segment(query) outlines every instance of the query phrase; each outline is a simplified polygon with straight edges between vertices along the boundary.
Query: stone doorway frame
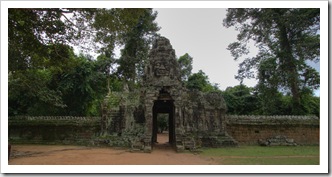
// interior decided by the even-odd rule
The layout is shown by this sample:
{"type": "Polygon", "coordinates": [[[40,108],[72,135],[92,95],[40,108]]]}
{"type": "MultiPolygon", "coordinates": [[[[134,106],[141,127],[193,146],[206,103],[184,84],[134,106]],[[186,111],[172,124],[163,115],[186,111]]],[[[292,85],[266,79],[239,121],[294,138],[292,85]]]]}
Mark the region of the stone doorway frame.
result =
{"type": "Polygon", "coordinates": [[[166,113],[169,115],[168,120],[168,139],[171,146],[175,147],[176,143],[175,134],[175,103],[174,105],[175,100],[174,100],[169,92],[165,91],[163,87],[159,92],[158,96],[156,100],[153,100],[152,111],[152,117],[151,126],[152,128],[151,132],[152,134],[151,139],[151,143],[152,147],[153,145],[157,140],[158,126],[157,121],[157,117],[158,113],[166,113]]]}
{"type": "Polygon", "coordinates": [[[175,146],[175,111],[174,100],[161,100],[159,99],[154,101],[153,110],[152,129],[152,145],[157,142],[157,137],[158,129],[157,118],[159,113],[164,113],[168,114],[168,132],[169,141],[170,145],[175,146]]]}

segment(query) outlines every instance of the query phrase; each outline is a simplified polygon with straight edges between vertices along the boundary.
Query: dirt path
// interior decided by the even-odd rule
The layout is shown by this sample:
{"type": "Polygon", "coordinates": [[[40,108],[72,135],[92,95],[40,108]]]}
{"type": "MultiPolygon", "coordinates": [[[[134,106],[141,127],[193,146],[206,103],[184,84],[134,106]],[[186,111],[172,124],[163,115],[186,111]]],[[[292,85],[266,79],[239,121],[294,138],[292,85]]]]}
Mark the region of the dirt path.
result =
{"type": "Polygon", "coordinates": [[[12,148],[11,158],[8,165],[208,165],[217,164],[217,162],[211,158],[206,158],[190,153],[177,153],[171,148],[167,142],[168,140],[168,134],[159,134],[157,140],[158,142],[151,153],[131,152],[127,150],[111,148],[84,147],[80,146],[36,145],[13,145],[12,148]]]}

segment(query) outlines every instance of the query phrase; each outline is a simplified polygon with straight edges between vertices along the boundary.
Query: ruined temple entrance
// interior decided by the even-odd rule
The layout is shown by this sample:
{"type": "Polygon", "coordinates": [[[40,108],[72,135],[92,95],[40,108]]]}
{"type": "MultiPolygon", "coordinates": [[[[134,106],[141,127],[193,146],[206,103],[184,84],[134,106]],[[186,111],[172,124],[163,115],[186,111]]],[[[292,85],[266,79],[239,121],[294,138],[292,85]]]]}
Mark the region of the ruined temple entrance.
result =
{"type": "Polygon", "coordinates": [[[145,65],[142,83],[142,87],[138,90],[130,91],[124,86],[124,94],[120,96],[113,95],[107,100],[102,119],[102,132],[117,133],[119,136],[123,132],[131,138],[130,145],[133,149],[139,149],[149,153],[154,148],[165,147],[167,148],[172,147],[178,152],[186,150],[194,150],[200,147],[220,147],[238,144],[226,131],[226,125],[225,114],[227,107],[222,95],[217,92],[204,93],[197,90],[188,90],[182,80],[181,68],[175,55],[175,51],[167,38],[163,37],[159,37],[154,41],[145,65]],[[164,119],[168,132],[163,134],[158,134],[158,122],[160,116],[164,116],[164,119]],[[119,99],[119,108],[114,115],[113,106],[110,104],[119,99]],[[158,135],[161,143],[156,143],[158,140],[158,135]]]}
{"type": "Polygon", "coordinates": [[[154,102],[153,109],[153,118],[152,139],[152,143],[156,143],[158,139],[158,115],[162,114],[164,115],[168,115],[167,123],[168,131],[168,141],[170,145],[174,145],[175,139],[175,127],[174,112],[175,110],[174,105],[174,101],[171,97],[167,92],[160,91],[160,94],[157,101],[156,99],[154,102]]]}

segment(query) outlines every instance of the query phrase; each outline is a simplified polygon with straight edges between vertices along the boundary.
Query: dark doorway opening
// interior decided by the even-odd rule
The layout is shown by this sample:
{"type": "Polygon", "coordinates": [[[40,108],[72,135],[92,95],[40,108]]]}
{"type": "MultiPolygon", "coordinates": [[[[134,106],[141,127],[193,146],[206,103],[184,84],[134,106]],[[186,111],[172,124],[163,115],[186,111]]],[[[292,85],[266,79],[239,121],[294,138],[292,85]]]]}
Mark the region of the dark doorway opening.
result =
{"type": "Polygon", "coordinates": [[[175,143],[175,139],[174,112],[174,101],[170,99],[169,100],[163,99],[165,100],[158,100],[154,101],[153,112],[153,126],[152,139],[152,143],[155,144],[158,142],[158,132],[160,132],[160,128],[159,130],[157,129],[161,127],[159,126],[158,125],[158,118],[160,123],[162,117],[168,116],[167,119],[167,132],[165,131],[166,134],[168,131],[168,142],[172,147],[175,143]]]}

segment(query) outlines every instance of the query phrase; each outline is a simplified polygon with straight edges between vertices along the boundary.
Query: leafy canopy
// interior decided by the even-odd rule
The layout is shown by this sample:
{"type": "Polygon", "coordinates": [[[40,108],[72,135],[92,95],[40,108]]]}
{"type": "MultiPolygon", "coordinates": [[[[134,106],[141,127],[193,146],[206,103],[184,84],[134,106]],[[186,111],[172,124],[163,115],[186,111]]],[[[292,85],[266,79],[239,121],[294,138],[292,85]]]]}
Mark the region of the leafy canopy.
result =
{"type": "Polygon", "coordinates": [[[194,68],[192,68],[193,58],[187,53],[185,54],[184,55],[179,57],[178,62],[180,66],[181,73],[181,77],[182,81],[186,82],[186,80],[187,82],[189,77],[192,73],[192,69],[194,68]]]}
{"type": "MultiPolygon", "coordinates": [[[[138,73],[141,68],[149,46],[149,41],[155,32],[159,29],[154,21],[156,14],[150,9],[89,9],[53,8],[38,8],[34,9],[9,9],[8,15],[9,75],[9,115],[98,115],[100,102],[108,92],[122,90],[122,81],[116,76],[116,69],[121,66],[133,63],[134,67],[133,72],[138,73]],[[114,59],[114,46],[125,45],[123,56],[129,59],[122,63],[114,59]],[[84,54],[76,56],[71,46],[77,46],[83,52],[96,52],[100,55],[95,59],[91,56],[84,54]]],[[[123,76],[131,73],[122,72],[123,76]]]]}
{"type": "Polygon", "coordinates": [[[199,72],[193,74],[189,76],[188,81],[186,84],[186,87],[190,90],[197,90],[205,92],[220,92],[219,88],[217,84],[212,85],[209,80],[208,76],[201,70],[197,71],[199,72]]]}
{"type": "Polygon", "coordinates": [[[303,114],[301,107],[301,98],[302,90],[307,89],[313,90],[318,88],[320,83],[319,74],[312,66],[308,65],[308,61],[319,62],[320,43],[319,39],[320,9],[294,9],[284,8],[280,9],[256,8],[246,8],[244,9],[228,9],[226,16],[223,22],[224,26],[229,27],[234,26],[239,32],[236,42],[231,43],[228,47],[235,60],[239,60],[243,56],[248,55],[248,44],[250,40],[254,41],[259,50],[258,54],[254,57],[246,58],[240,63],[237,78],[241,81],[245,78],[252,78],[256,76],[259,81],[259,89],[276,89],[291,93],[292,97],[292,114],[303,114]]]}

